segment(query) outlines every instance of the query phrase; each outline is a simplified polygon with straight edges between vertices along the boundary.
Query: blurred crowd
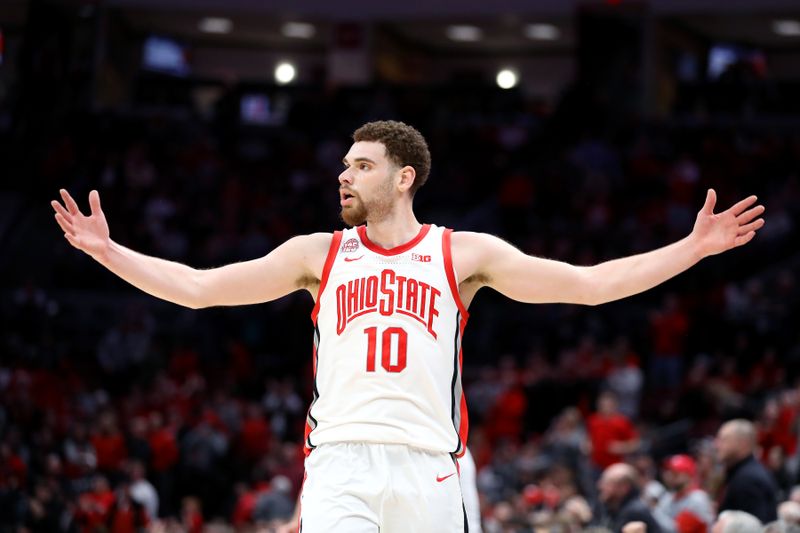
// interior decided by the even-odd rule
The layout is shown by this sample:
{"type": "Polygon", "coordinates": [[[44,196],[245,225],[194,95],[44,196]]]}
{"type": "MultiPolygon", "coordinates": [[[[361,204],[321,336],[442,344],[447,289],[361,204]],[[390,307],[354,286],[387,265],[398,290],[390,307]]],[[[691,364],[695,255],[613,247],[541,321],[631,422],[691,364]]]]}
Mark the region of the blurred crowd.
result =
{"type": "MultiPolygon", "coordinates": [[[[4,244],[19,260],[2,262],[0,325],[0,531],[139,531],[268,530],[290,520],[303,476],[302,429],[311,389],[311,299],[299,294],[259,307],[187,311],[141,296],[68,247],[44,212],[62,185],[79,198],[98,188],[114,239],[139,251],[203,268],[260,256],[293,234],[338,229],[336,179],[354,127],[374,118],[403,118],[427,136],[434,157],[431,179],[416,199],[420,219],[465,230],[481,230],[502,236],[530,253],[585,265],[650,249],[687,235],[708,186],[717,188],[722,208],[753,192],[767,208],[767,225],[750,246],[704,263],[652,292],[599,308],[517,305],[487,291],[476,297],[465,339],[465,383],[484,532],[612,530],[648,524],[648,531],[710,531],[721,510],[745,512],[786,532],[800,521],[798,434],[800,353],[797,224],[800,211],[800,135],[764,128],[629,123],[609,131],[575,123],[567,135],[558,113],[507,95],[462,94],[444,101],[435,92],[382,91],[295,95],[286,123],[281,128],[246,126],[224,118],[224,99],[216,120],[157,113],[139,116],[104,113],[76,116],[44,140],[30,181],[2,190],[28,206],[13,223],[19,236],[4,244]],[[734,474],[756,476],[734,499],[734,474]]],[[[734,512],[722,516],[733,524],[750,519],[734,512]]]]}

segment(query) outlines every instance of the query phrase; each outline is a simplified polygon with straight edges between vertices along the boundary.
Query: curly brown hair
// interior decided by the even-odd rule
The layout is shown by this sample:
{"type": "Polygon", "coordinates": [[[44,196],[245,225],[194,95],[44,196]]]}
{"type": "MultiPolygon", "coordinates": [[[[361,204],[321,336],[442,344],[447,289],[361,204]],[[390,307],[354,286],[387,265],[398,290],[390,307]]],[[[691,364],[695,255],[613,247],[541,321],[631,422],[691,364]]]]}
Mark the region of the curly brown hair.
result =
{"type": "Polygon", "coordinates": [[[401,167],[410,166],[415,169],[416,177],[410,189],[412,196],[426,182],[429,175],[431,164],[431,158],[427,143],[421,133],[413,127],[402,122],[389,120],[390,121],[376,121],[367,123],[358,128],[353,134],[353,141],[380,142],[385,146],[387,156],[389,160],[401,167]]]}

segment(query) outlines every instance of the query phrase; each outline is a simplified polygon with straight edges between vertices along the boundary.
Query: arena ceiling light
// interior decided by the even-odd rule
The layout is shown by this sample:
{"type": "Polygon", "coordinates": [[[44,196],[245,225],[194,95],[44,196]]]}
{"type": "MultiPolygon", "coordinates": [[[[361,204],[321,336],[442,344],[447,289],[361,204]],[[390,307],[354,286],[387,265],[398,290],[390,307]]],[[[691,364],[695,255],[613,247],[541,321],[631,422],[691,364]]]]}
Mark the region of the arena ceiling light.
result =
{"type": "Polygon", "coordinates": [[[296,77],[297,71],[295,66],[289,62],[281,62],[275,67],[274,74],[274,78],[277,83],[281,85],[285,85],[291,83],[296,77]]]}
{"type": "Polygon", "coordinates": [[[499,70],[496,76],[496,82],[499,87],[503,89],[510,89],[516,86],[518,83],[519,76],[515,70],[510,68],[504,68],[499,70]]]}
{"type": "Polygon", "coordinates": [[[198,25],[199,29],[204,33],[221,34],[227,34],[231,32],[233,28],[233,23],[230,19],[219,17],[206,17],[201,20],[198,25]]]}
{"type": "Polygon", "coordinates": [[[479,27],[470,25],[451,25],[446,28],[446,33],[447,37],[454,41],[465,42],[475,42],[481,40],[483,33],[479,27]]]}
{"type": "Polygon", "coordinates": [[[775,33],[782,36],[792,37],[796,37],[800,36],[800,20],[784,19],[782,20],[774,20],[772,24],[772,28],[775,33]]]}
{"type": "Polygon", "coordinates": [[[561,33],[559,28],[555,25],[544,23],[527,24],[523,32],[527,38],[534,40],[544,40],[549,41],[558,39],[561,33]]]}
{"type": "Polygon", "coordinates": [[[281,29],[282,34],[286,37],[301,39],[311,39],[316,33],[316,28],[313,24],[301,22],[286,22],[281,29]]]}

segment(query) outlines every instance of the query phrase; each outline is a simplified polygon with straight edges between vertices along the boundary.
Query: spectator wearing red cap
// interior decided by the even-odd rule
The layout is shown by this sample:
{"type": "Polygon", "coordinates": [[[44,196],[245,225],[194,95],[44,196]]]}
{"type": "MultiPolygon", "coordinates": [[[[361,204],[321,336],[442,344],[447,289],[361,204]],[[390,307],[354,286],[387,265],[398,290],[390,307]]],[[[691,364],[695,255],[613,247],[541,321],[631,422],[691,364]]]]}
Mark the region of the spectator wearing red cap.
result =
{"type": "Polygon", "coordinates": [[[663,480],[669,491],[662,499],[658,507],[659,512],[670,519],[673,524],[673,530],[679,533],[705,533],[709,531],[714,521],[714,513],[712,501],[707,493],[698,486],[696,464],[693,458],[687,455],[674,455],[667,459],[663,466],[663,480]]]}

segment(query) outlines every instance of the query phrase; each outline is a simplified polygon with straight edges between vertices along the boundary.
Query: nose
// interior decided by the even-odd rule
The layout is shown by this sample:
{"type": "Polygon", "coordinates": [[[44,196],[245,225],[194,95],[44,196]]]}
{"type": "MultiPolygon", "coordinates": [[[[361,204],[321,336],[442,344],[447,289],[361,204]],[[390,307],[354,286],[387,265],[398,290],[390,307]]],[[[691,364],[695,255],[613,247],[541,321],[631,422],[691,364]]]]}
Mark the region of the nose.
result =
{"type": "Polygon", "coordinates": [[[340,184],[352,184],[352,177],[349,171],[349,169],[344,169],[340,174],[338,178],[340,184]]]}

